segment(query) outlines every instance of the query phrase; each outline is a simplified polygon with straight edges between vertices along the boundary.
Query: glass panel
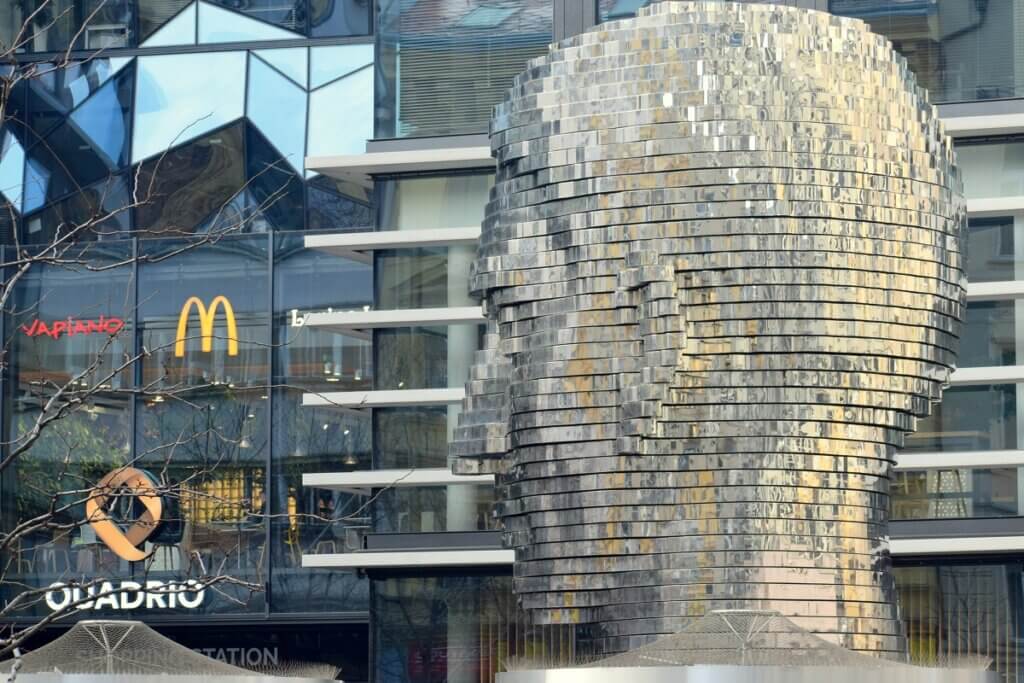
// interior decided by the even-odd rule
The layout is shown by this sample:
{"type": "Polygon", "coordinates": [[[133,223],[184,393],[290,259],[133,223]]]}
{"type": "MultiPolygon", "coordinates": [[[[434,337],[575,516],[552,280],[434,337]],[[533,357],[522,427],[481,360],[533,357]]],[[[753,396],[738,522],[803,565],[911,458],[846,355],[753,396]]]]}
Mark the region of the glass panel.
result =
{"type": "Polygon", "coordinates": [[[1016,365],[1017,361],[1016,319],[1015,311],[1017,303],[1013,301],[994,301],[988,302],[970,301],[966,311],[966,322],[962,334],[960,355],[958,360],[961,367],[1016,365]]]}
{"type": "Polygon", "coordinates": [[[248,184],[247,193],[250,203],[247,231],[253,232],[271,230],[297,230],[303,228],[303,187],[301,179],[260,133],[247,124],[248,184]]]}
{"type": "MultiPolygon", "coordinates": [[[[28,96],[28,123],[40,138],[57,125],[63,122],[69,112],[83,103],[91,95],[109,81],[117,71],[129,62],[99,58],[85,62],[74,62],[63,68],[42,68],[40,74],[29,81],[28,96]]],[[[34,142],[36,138],[29,138],[34,142]]]]}
{"type": "Polygon", "coordinates": [[[366,141],[373,137],[373,70],[369,66],[355,73],[316,90],[310,94],[310,107],[307,155],[312,156],[339,154],[360,154],[366,152],[366,141]]]}
{"type": "Polygon", "coordinates": [[[68,164],[86,150],[103,160],[110,170],[115,170],[128,164],[128,129],[134,77],[134,68],[130,67],[121,71],[114,80],[101,88],[70,114],[69,123],[57,129],[48,140],[52,146],[54,137],[64,137],[61,130],[66,126],[70,135],[74,131],[74,138],[80,143],[73,150],[65,146],[68,164]]]}
{"type": "Polygon", "coordinates": [[[975,218],[969,220],[967,273],[969,282],[1009,281],[1017,279],[1017,271],[1019,260],[1016,256],[1015,220],[1012,216],[991,218],[975,218]]]}
{"type": "Polygon", "coordinates": [[[425,576],[379,579],[373,581],[373,600],[370,623],[373,630],[371,653],[372,680],[393,683],[432,683],[457,682],[494,683],[496,675],[510,661],[536,658],[539,652],[553,666],[568,666],[575,658],[573,626],[528,626],[512,592],[511,577],[476,574],[470,575],[425,576]]]}
{"type": "Polygon", "coordinates": [[[382,408],[374,409],[374,469],[436,468],[448,466],[448,440],[449,426],[454,427],[454,417],[458,411],[443,406],[382,408]],[[453,418],[448,417],[451,411],[453,418]]]}
{"type": "Polygon", "coordinates": [[[470,267],[476,250],[470,246],[393,250],[380,250],[375,253],[375,262],[377,269],[377,309],[403,309],[474,305],[468,289],[470,267]]]}
{"type": "Polygon", "coordinates": [[[136,210],[135,224],[138,229],[151,234],[182,232],[190,232],[200,226],[238,195],[245,184],[245,170],[243,144],[243,124],[239,123],[188,144],[142,165],[138,175],[139,188],[152,188],[152,192],[142,196],[146,199],[136,210]]]}
{"type": "MultiPolygon", "coordinates": [[[[43,142],[30,149],[26,163],[23,202],[23,212],[28,213],[37,209],[49,202],[68,195],[76,190],[78,186],[74,180],[68,176],[66,170],[67,166],[60,157],[55,156],[48,143],[43,142]]],[[[105,169],[95,157],[86,154],[75,160],[74,170],[84,177],[94,179],[103,175],[105,169]]]]}
{"type": "MultiPolygon", "coordinates": [[[[33,532],[19,534],[7,567],[3,599],[7,600],[18,585],[41,587],[58,581],[131,578],[133,568],[99,543],[92,527],[86,523],[82,491],[93,487],[108,472],[130,462],[130,406],[132,371],[119,369],[133,349],[131,265],[131,245],[123,242],[112,245],[90,245],[86,251],[67,253],[61,266],[35,265],[17,282],[8,309],[6,348],[9,367],[4,413],[13,451],[25,445],[29,449],[15,458],[2,475],[4,525],[46,514],[50,523],[33,532]],[[48,422],[33,443],[26,440],[40,421],[48,422]]],[[[33,600],[24,614],[48,614],[50,610],[40,600],[33,600]]]]}
{"type": "MultiPolygon", "coordinates": [[[[147,253],[139,267],[139,308],[141,343],[147,351],[141,367],[142,394],[137,400],[137,447],[141,461],[181,484],[180,523],[174,542],[182,557],[202,570],[222,571],[262,585],[266,561],[265,478],[269,453],[267,411],[270,374],[269,281],[267,237],[226,237],[215,243],[189,249],[183,241],[148,241],[140,243],[147,253]]],[[[261,610],[264,597],[242,587],[220,586],[232,600],[209,596],[202,608],[209,612],[261,610]]]]}
{"type": "Polygon", "coordinates": [[[381,182],[381,213],[380,228],[386,230],[429,229],[479,226],[483,222],[485,206],[494,180],[493,174],[469,174],[464,175],[412,178],[381,182]]]}
{"type": "Polygon", "coordinates": [[[1020,96],[1022,84],[1016,51],[1016,27],[1022,7],[1019,2],[941,2],[933,0],[830,0],[828,7],[833,14],[863,18],[873,30],[889,38],[896,49],[906,57],[920,84],[928,89],[934,102],[966,101],[1020,96]]]}
{"type": "Polygon", "coordinates": [[[651,0],[598,0],[599,12],[599,21],[604,21],[627,18],[635,16],[638,9],[651,4],[651,0]]]}
{"type": "Polygon", "coordinates": [[[908,436],[903,451],[968,451],[1018,449],[1017,434],[1017,384],[958,386],[947,389],[943,394],[942,402],[932,406],[933,415],[918,421],[916,432],[908,436]]]}
{"type": "Polygon", "coordinates": [[[144,47],[193,44],[196,42],[195,35],[196,4],[189,5],[190,0],[138,0],[139,10],[140,38],[144,47]]]}
{"type": "Polygon", "coordinates": [[[374,224],[374,211],[364,188],[352,184],[319,175],[307,181],[308,211],[308,230],[355,231],[371,231],[374,224]]]}
{"type": "Polygon", "coordinates": [[[1000,142],[980,144],[957,144],[956,150],[963,177],[965,195],[968,199],[1001,197],[1024,196],[1024,142],[1000,142]]]}
{"type": "Polygon", "coordinates": [[[362,0],[308,0],[310,15],[310,24],[313,37],[327,37],[368,35],[372,33],[371,18],[372,3],[362,0]]]}
{"type": "Polygon", "coordinates": [[[308,48],[282,48],[280,49],[257,50],[253,53],[266,61],[305,89],[308,81],[308,48]]]}
{"type": "Polygon", "coordinates": [[[377,33],[378,39],[376,134],[378,138],[486,133],[493,107],[503,99],[512,79],[524,69],[527,61],[545,52],[552,38],[552,8],[550,0],[525,0],[496,7],[492,0],[467,0],[457,3],[418,2],[410,3],[403,0],[385,0],[379,4],[377,33]]]}
{"type": "Polygon", "coordinates": [[[65,237],[75,231],[75,240],[86,241],[121,236],[130,229],[130,196],[125,176],[111,176],[79,192],[48,206],[36,214],[27,216],[23,222],[24,228],[22,239],[27,243],[48,244],[59,237],[65,237]]]}
{"type": "Polygon", "coordinates": [[[3,132],[2,150],[0,148],[0,191],[17,212],[21,212],[22,192],[22,187],[24,179],[24,171],[25,157],[24,150],[19,140],[9,129],[3,132]]]}
{"type": "Polygon", "coordinates": [[[461,485],[422,487],[396,487],[381,490],[373,503],[373,531],[380,533],[404,533],[489,530],[497,527],[497,521],[493,513],[495,498],[495,489],[493,485],[461,485]]]}
{"type": "Polygon", "coordinates": [[[375,388],[381,390],[462,387],[469,378],[469,367],[472,362],[474,352],[480,347],[483,326],[471,325],[451,325],[451,326],[384,329],[375,331],[375,346],[377,353],[377,374],[375,388]]]}
{"type": "Polygon", "coordinates": [[[935,560],[896,567],[894,571],[901,614],[905,622],[908,637],[911,663],[929,666],[949,666],[950,662],[978,660],[991,662],[991,668],[1001,674],[1000,678],[1008,683],[1019,681],[1022,669],[1021,626],[1024,622],[1024,600],[1021,587],[1024,583],[1024,570],[1020,561],[983,563],[975,559],[963,563],[935,560]]]}
{"type": "Polygon", "coordinates": [[[31,0],[30,2],[18,3],[21,7],[9,15],[11,21],[18,21],[19,27],[25,21],[31,22],[26,34],[25,52],[65,51],[75,41],[75,48],[93,50],[128,47],[134,44],[132,33],[134,3],[130,0],[31,0]]]}
{"type": "Polygon", "coordinates": [[[312,47],[311,52],[311,66],[310,71],[311,89],[319,87],[329,82],[363,67],[373,65],[373,44],[361,44],[359,45],[346,45],[319,47],[312,47]]]}
{"type": "Polygon", "coordinates": [[[299,33],[292,32],[297,30],[304,33],[305,27],[300,3],[283,0],[259,0],[255,2],[239,3],[234,0],[213,0],[242,11],[246,14],[230,11],[205,2],[199,3],[199,43],[215,43],[291,39],[304,37],[299,33]]]}
{"type": "Polygon", "coordinates": [[[282,235],[275,238],[275,289],[274,293],[276,370],[274,400],[273,509],[276,516],[273,523],[273,607],[275,611],[363,610],[368,606],[367,582],[351,573],[301,568],[301,554],[345,552],[361,549],[363,535],[371,527],[366,496],[305,487],[302,483],[303,473],[348,471],[371,468],[371,416],[301,405],[305,393],[372,389],[373,367],[369,342],[304,325],[305,316],[315,311],[360,309],[372,303],[372,269],[367,265],[304,247],[302,235],[282,235]]]}
{"type": "Polygon", "coordinates": [[[133,136],[133,163],[164,151],[173,145],[178,145],[243,116],[245,99],[246,56],[244,52],[216,52],[212,53],[151,56],[138,58],[138,88],[133,136]],[[210,93],[216,93],[217,97],[210,98],[210,93]]]}
{"type": "Polygon", "coordinates": [[[892,491],[892,518],[905,520],[920,519],[1018,516],[1020,512],[1018,497],[1018,467],[992,469],[972,468],[897,471],[894,476],[892,491]]]}
{"type": "Polygon", "coordinates": [[[258,58],[252,57],[250,63],[247,110],[248,117],[295,170],[301,173],[304,167],[307,93],[258,58]]]}

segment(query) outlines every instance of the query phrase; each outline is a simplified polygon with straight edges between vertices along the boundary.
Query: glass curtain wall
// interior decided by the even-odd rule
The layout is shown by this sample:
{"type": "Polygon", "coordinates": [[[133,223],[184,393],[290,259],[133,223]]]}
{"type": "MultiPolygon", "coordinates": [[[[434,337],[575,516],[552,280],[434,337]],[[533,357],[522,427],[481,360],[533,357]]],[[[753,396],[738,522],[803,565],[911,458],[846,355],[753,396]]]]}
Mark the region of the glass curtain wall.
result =
{"type": "MultiPolygon", "coordinates": [[[[3,475],[0,499],[7,520],[24,520],[45,513],[52,502],[58,503],[57,527],[45,526],[26,536],[8,560],[28,586],[84,579],[174,582],[221,574],[232,581],[207,592],[201,604],[146,608],[147,619],[213,613],[313,612],[358,613],[368,609],[368,583],[352,573],[302,570],[301,554],[356,549],[371,521],[365,496],[303,487],[301,474],[371,467],[371,417],[301,406],[305,392],[369,388],[374,378],[370,343],[303,326],[309,312],[360,309],[372,301],[371,266],[305,248],[301,234],[231,236],[190,246],[185,240],[126,240],[88,244],[89,269],[60,265],[33,268],[18,286],[3,321],[11,361],[4,377],[4,427],[16,445],[31,429],[46,402],[63,388],[66,404],[89,392],[86,402],[52,424],[3,475]],[[84,503],[88,490],[109,472],[127,464],[146,471],[165,493],[162,523],[146,542],[147,559],[134,563],[117,557],[85,521],[84,503]]],[[[40,602],[25,614],[46,614],[50,610],[40,602]]]]}
{"type": "Polygon", "coordinates": [[[376,113],[375,138],[393,138],[486,133],[493,106],[501,101],[513,77],[523,70],[528,60],[543,53],[552,39],[552,0],[519,0],[515,2],[482,0],[451,2],[447,0],[381,0],[378,4],[378,56],[376,82],[376,113]]]}
{"type": "Polygon", "coordinates": [[[948,666],[956,662],[980,658],[991,660],[991,669],[1000,673],[1005,681],[1013,683],[1024,679],[1022,667],[1021,628],[1024,615],[1024,598],[1022,592],[1024,565],[1018,560],[981,562],[976,559],[961,563],[945,561],[903,562],[894,569],[900,607],[906,625],[912,662],[928,666],[948,666]]]}
{"type": "MultiPolygon", "coordinates": [[[[474,351],[480,347],[482,327],[478,325],[457,324],[375,330],[375,389],[382,390],[460,388],[466,383],[474,351]]],[[[375,255],[375,300],[377,309],[427,309],[479,305],[468,292],[469,270],[475,251],[471,245],[378,251],[375,255]]],[[[494,176],[485,172],[454,175],[400,178],[378,182],[379,229],[384,230],[428,230],[479,226],[494,176]]],[[[380,532],[427,532],[493,529],[493,487],[455,485],[446,487],[396,487],[381,492],[374,506],[374,530],[380,532]]],[[[417,406],[374,410],[374,458],[377,469],[447,468],[447,446],[461,408],[460,404],[445,407],[417,406]]]]}

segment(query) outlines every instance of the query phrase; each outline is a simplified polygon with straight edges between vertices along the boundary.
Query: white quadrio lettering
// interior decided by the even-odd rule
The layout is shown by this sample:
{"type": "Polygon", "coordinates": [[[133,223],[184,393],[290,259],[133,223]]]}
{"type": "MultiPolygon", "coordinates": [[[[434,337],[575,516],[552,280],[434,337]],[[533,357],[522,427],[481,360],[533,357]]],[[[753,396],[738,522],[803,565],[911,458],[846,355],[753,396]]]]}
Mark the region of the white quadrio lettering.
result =
{"type": "Polygon", "coordinates": [[[104,580],[82,587],[59,582],[51,584],[43,597],[48,608],[55,612],[71,608],[82,610],[108,610],[198,608],[204,603],[205,589],[200,582],[193,580],[166,582],[155,580],[146,581],[145,586],[137,582],[125,580],[116,583],[104,580]]]}

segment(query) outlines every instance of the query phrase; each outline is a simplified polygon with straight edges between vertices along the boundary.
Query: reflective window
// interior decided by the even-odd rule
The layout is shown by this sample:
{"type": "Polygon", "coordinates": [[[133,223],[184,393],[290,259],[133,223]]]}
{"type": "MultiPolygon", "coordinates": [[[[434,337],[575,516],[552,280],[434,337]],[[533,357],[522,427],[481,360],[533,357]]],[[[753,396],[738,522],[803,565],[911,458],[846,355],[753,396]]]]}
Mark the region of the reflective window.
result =
{"type": "Polygon", "coordinates": [[[173,45],[190,44],[195,42],[195,8],[191,7],[183,12],[184,8],[190,4],[191,0],[138,0],[138,8],[140,35],[140,41],[149,45],[173,45]],[[170,22],[174,22],[175,27],[181,27],[182,31],[175,34],[176,40],[166,42],[160,41],[146,42],[159,28],[167,26],[170,22]],[[191,18],[191,29],[187,26],[191,18]]]}
{"type": "MultiPolygon", "coordinates": [[[[205,574],[228,566],[232,575],[262,584],[266,562],[266,466],[269,460],[268,391],[270,378],[269,271],[266,237],[233,237],[194,250],[177,241],[140,241],[144,261],[139,267],[139,295],[140,341],[146,351],[141,368],[142,395],[137,399],[136,447],[141,461],[181,485],[180,522],[172,538],[176,551],[168,560],[167,571],[180,570],[179,561],[205,574]]],[[[251,610],[262,604],[263,594],[239,596],[231,587],[223,588],[242,602],[210,601],[209,610],[251,610]]]]}
{"type": "Polygon", "coordinates": [[[309,58],[309,48],[279,48],[277,49],[256,50],[252,53],[265,61],[301,87],[305,88],[308,82],[309,58]]]}
{"type": "Polygon", "coordinates": [[[1020,516],[1018,484],[1019,467],[1001,468],[978,468],[936,469],[913,471],[898,471],[894,473],[892,487],[892,519],[904,520],[945,518],[995,517],[1020,516]]]}
{"type": "Polygon", "coordinates": [[[536,658],[542,652],[545,661],[556,667],[561,663],[568,665],[575,653],[571,626],[528,626],[512,592],[510,576],[465,575],[432,576],[374,580],[371,618],[372,638],[371,656],[372,680],[399,683],[440,683],[462,681],[493,683],[497,672],[505,669],[505,663],[520,658],[536,658]]]}
{"type": "Polygon", "coordinates": [[[1024,241],[1016,239],[1017,221],[1013,216],[989,218],[973,218],[969,220],[967,273],[969,282],[1009,281],[1018,279],[1018,269],[1024,278],[1024,263],[1016,256],[1016,244],[1024,241]]]}
{"type": "Polygon", "coordinates": [[[494,179],[493,174],[466,174],[462,175],[412,178],[379,182],[381,202],[380,228],[386,230],[396,230],[454,228],[479,226],[484,218],[484,211],[494,179]]]}
{"type": "Polygon", "coordinates": [[[0,26],[6,25],[15,31],[28,23],[23,46],[24,51],[32,52],[65,51],[73,42],[76,49],[96,50],[127,47],[133,45],[134,2],[130,0],[29,0],[21,3],[3,3],[7,9],[0,11],[0,26]]]}
{"type": "Polygon", "coordinates": [[[606,21],[634,17],[639,9],[651,4],[652,0],[598,0],[599,21],[606,21]]]}
{"type": "Polygon", "coordinates": [[[292,168],[301,173],[304,168],[305,146],[305,130],[307,95],[301,88],[259,58],[251,57],[250,62],[247,109],[247,116],[292,168]]]}
{"type": "Polygon", "coordinates": [[[373,503],[373,531],[380,533],[446,532],[486,530],[497,528],[497,521],[493,513],[495,498],[495,488],[491,485],[460,485],[421,487],[395,487],[382,490],[373,503]]]}
{"type": "Polygon", "coordinates": [[[454,428],[457,411],[443,406],[419,406],[413,407],[380,408],[373,411],[374,425],[374,464],[376,469],[433,468],[446,467],[448,460],[448,440],[450,430],[454,428]]]}
{"type": "Polygon", "coordinates": [[[367,35],[372,32],[372,3],[367,0],[308,0],[311,36],[316,37],[350,36],[367,35]]]}
{"type": "Polygon", "coordinates": [[[191,232],[211,219],[217,219],[224,230],[230,221],[237,225],[249,218],[230,200],[237,197],[246,184],[246,174],[243,141],[244,124],[239,123],[217,131],[143,164],[138,172],[139,186],[145,190],[140,196],[144,199],[136,209],[135,223],[138,229],[153,235],[191,232]]]}
{"type": "Polygon", "coordinates": [[[273,509],[276,515],[272,524],[274,556],[273,608],[278,611],[307,611],[312,600],[323,605],[323,609],[350,611],[367,609],[367,582],[343,571],[302,569],[301,556],[305,553],[343,553],[360,549],[363,535],[370,529],[371,521],[366,496],[353,492],[324,490],[303,486],[302,475],[308,473],[348,471],[371,468],[371,415],[302,405],[303,394],[310,392],[352,391],[372,388],[373,360],[369,342],[303,324],[308,313],[332,310],[358,310],[372,303],[372,269],[368,265],[304,247],[302,235],[282,235],[275,238],[275,379],[273,429],[273,509]]]}
{"type": "Polygon", "coordinates": [[[138,77],[133,139],[133,162],[139,161],[206,133],[244,115],[246,70],[246,54],[242,52],[213,52],[207,53],[151,56],[138,58],[138,77]]]}
{"type": "Polygon", "coordinates": [[[376,89],[376,137],[383,138],[486,133],[493,107],[502,100],[514,76],[523,70],[527,61],[545,52],[552,37],[552,8],[550,0],[522,0],[497,7],[490,0],[467,0],[458,4],[439,0],[422,0],[412,3],[401,0],[382,0],[378,13],[378,55],[376,89]]]}
{"type": "Polygon", "coordinates": [[[469,270],[475,254],[474,248],[470,246],[444,247],[377,251],[375,257],[377,284],[377,309],[388,309],[430,308],[452,306],[467,306],[473,303],[469,293],[469,270]]]}
{"type": "Polygon", "coordinates": [[[338,154],[360,154],[365,152],[366,141],[373,137],[372,111],[373,69],[369,65],[310,93],[310,113],[308,125],[308,155],[315,156],[338,154]],[[343,121],[344,125],[339,127],[339,121],[343,121]]]}
{"type": "Polygon", "coordinates": [[[127,208],[132,200],[125,176],[109,176],[108,178],[62,200],[47,206],[39,212],[26,216],[24,220],[23,240],[37,244],[51,243],[56,239],[74,234],[76,240],[84,241],[122,236],[130,229],[130,212],[127,208]]]}
{"type": "Polygon", "coordinates": [[[353,184],[318,175],[307,182],[308,218],[307,230],[364,231],[371,230],[374,223],[374,212],[365,189],[353,184]]]}
{"type": "Polygon", "coordinates": [[[37,136],[43,136],[62,121],[68,113],[85,102],[88,97],[109,81],[117,71],[127,63],[123,60],[99,58],[83,62],[73,62],[63,68],[40,68],[38,75],[29,80],[27,121],[37,136]]]}
{"type": "Polygon", "coordinates": [[[310,49],[310,88],[314,89],[360,69],[372,65],[373,59],[373,46],[366,44],[346,45],[315,47],[310,49]]]}
{"type": "Polygon", "coordinates": [[[903,451],[965,451],[1018,449],[1017,408],[1017,385],[1011,384],[998,385],[954,386],[944,391],[941,403],[932,405],[932,415],[918,421],[916,431],[907,436],[903,451]]]}
{"type": "Polygon", "coordinates": [[[213,43],[292,39],[301,36],[295,30],[304,31],[304,23],[302,3],[296,0],[256,0],[252,2],[239,3],[234,0],[210,0],[245,13],[234,12],[203,1],[199,5],[198,39],[200,43],[213,43]]]}
{"type": "Polygon", "coordinates": [[[980,143],[961,143],[956,146],[957,157],[962,173],[965,196],[969,199],[1024,196],[1024,142],[1013,142],[980,143]]]}
{"type": "Polygon", "coordinates": [[[469,378],[469,370],[475,351],[479,348],[482,334],[482,326],[472,325],[453,325],[449,326],[382,329],[375,332],[375,345],[377,356],[377,372],[375,386],[378,390],[462,387],[469,378]]]}
{"type": "Polygon", "coordinates": [[[242,215],[246,221],[245,230],[249,232],[259,232],[269,230],[298,230],[303,228],[304,208],[302,178],[259,131],[250,125],[246,125],[247,141],[246,145],[248,178],[247,189],[248,206],[243,208],[242,215]]]}
{"type": "Polygon", "coordinates": [[[1019,60],[1016,54],[1016,23],[1021,8],[1014,1],[944,2],[937,0],[829,0],[828,9],[834,14],[863,18],[873,30],[889,38],[897,51],[906,57],[920,84],[928,89],[934,102],[949,102],[1014,97],[1021,95],[1018,76],[1019,60]]]}
{"type": "Polygon", "coordinates": [[[928,666],[949,666],[950,662],[977,659],[991,662],[991,667],[1008,683],[1020,680],[1024,655],[1020,646],[1024,621],[1024,570],[1020,561],[982,562],[975,559],[960,563],[939,559],[926,562],[907,563],[894,569],[901,615],[904,619],[912,663],[928,666]]]}
{"type": "Polygon", "coordinates": [[[966,323],[962,331],[960,356],[957,363],[962,367],[993,366],[1013,365],[1017,364],[1016,309],[1019,303],[1012,301],[970,301],[966,310],[966,323]]]}
{"type": "MultiPolygon", "coordinates": [[[[131,244],[122,242],[109,246],[92,245],[85,254],[68,253],[68,266],[34,266],[17,284],[8,307],[6,348],[10,365],[6,390],[4,415],[11,444],[7,454],[26,448],[2,474],[4,521],[9,524],[47,514],[53,504],[52,522],[29,534],[21,534],[8,564],[8,591],[13,580],[36,586],[85,577],[130,577],[133,568],[98,540],[92,526],[82,523],[86,516],[81,491],[95,486],[109,471],[131,462],[131,370],[119,370],[132,350],[131,267],[127,264],[131,257],[131,244]],[[32,441],[33,430],[40,421],[50,422],[32,441]],[[107,268],[101,272],[90,271],[85,264],[107,268]]],[[[50,613],[43,603],[29,610],[39,614],[50,613]]]]}

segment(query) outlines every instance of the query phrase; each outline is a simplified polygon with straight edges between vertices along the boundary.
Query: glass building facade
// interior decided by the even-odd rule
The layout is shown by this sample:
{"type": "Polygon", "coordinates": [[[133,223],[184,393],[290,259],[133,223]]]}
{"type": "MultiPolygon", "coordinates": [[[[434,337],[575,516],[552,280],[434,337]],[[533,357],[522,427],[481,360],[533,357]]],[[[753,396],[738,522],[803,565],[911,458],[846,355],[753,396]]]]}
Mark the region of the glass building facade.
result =
{"type": "MultiPolygon", "coordinates": [[[[168,584],[221,574],[232,579],[175,601],[130,597],[124,607],[97,599],[71,618],[136,615],[197,650],[234,663],[329,662],[345,680],[408,683],[487,681],[513,656],[541,656],[554,663],[575,657],[571,630],[531,628],[515,606],[509,565],[447,568],[436,558],[461,543],[497,549],[492,488],[488,483],[452,483],[443,477],[458,401],[406,398],[460,390],[483,332],[473,319],[361,328],[329,322],[331,314],[462,310],[476,305],[466,289],[474,246],[464,239],[418,244],[419,237],[479,227],[494,174],[487,164],[364,174],[329,172],[309,161],[399,149],[430,150],[482,144],[491,111],[522,66],[560,36],[558,16],[572,0],[49,0],[20,0],[0,6],[0,42],[12,48],[14,78],[0,135],[0,231],[7,278],[18,277],[0,318],[5,354],[0,386],[4,454],[22,454],[0,473],[2,529],[53,514],[54,523],[31,529],[4,555],[10,579],[0,590],[8,602],[24,590],[87,579],[168,584]],[[111,470],[131,463],[172,490],[165,524],[147,540],[146,562],[128,562],[112,552],[85,523],[82,494],[111,470]],[[365,570],[303,567],[303,556],[352,557],[384,548],[418,552],[418,565],[365,570]],[[411,244],[361,250],[318,247],[311,237],[397,235],[411,244]],[[56,241],[70,250],[19,275],[19,250],[44,254],[56,241]],[[370,409],[341,401],[379,392],[400,397],[370,409]],[[371,484],[310,485],[309,477],[368,476],[371,484]],[[33,425],[58,411],[62,415],[37,436],[33,425]],[[431,475],[413,486],[402,481],[410,472],[431,475]],[[70,63],[50,68],[69,47],[70,63]]],[[[982,655],[1009,681],[1024,681],[1021,664],[1023,550],[956,551],[956,538],[1023,537],[1024,387],[1024,233],[1024,140],[1024,0],[818,0],[819,9],[862,18],[893,41],[944,113],[1010,116],[1009,124],[957,140],[970,216],[969,298],[960,367],[943,401],[906,442],[892,486],[896,575],[913,658],[925,663],[982,655]],[[899,552],[900,535],[951,542],[899,552]]],[[[631,16],[646,0],[579,0],[574,7],[597,22],[631,16]]],[[[27,624],[55,609],[43,597],[24,606],[12,623],[27,624]]],[[[72,595],[57,587],[48,598],[57,605],[72,595]]]]}

